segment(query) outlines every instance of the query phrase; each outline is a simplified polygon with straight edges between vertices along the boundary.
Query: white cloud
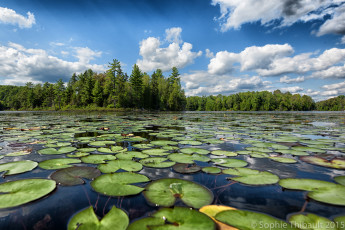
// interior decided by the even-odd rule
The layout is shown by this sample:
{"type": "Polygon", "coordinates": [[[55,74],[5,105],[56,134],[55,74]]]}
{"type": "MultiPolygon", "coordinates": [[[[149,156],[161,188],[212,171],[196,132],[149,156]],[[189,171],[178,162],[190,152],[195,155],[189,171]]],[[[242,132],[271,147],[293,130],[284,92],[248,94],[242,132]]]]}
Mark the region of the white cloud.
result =
{"type": "Polygon", "coordinates": [[[206,49],[205,52],[205,56],[208,58],[213,58],[214,57],[214,53],[212,52],[208,49],[206,49]]]}
{"type": "Polygon", "coordinates": [[[312,75],[313,77],[324,78],[345,78],[345,64],[342,66],[333,66],[327,69],[319,71],[314,72],[312,75]]]}
{"type": "Polygon", "coordinates": [[[63,46],[66,44],[59,42],[50,42],[49,45],[52,46],[63,46]]]}
{"type": "Polygon", "coordinates": [[[34,23],[35,25],[35,17],[33,13],[29,12],[27,12],[27,17],[24,16],[16,13],[14,10],[8,8],[2,7],[0,7],[0,23],[8,24],[17,25],[21,28],[31,28],[34,23]]]}
{"type": "Polygon", "coordinates": [[[178,27],[172,27],[174,28],[169,28],[165,30],[166,36],[166,41],[171,42],[178,43],[179,45],[182,41],[181,36],[182,28],[178,27]]]}
{"type": "Polygon", "coordinates": [[[321,36],[327,34],[345,34],[345,5],[343,5],[341,6],[335,10],[333,15],[331,19],[326,20],[324,24],[322,24],[318,31],[317,36],[321,36]]]}
{"type": "Polygon", "coordinates": [[[341,39],[341,44],[345,44],[345,34],[341,39]]]}
{"type": "Polygon", "coordinates": [[[78,58],[80,63],[82,63],[86,64],[90,62],[90,61],[95,59],[95,57],[100,57],[102,53],[103,52],[97,51],[99,52],[94,51],[87,47],[76,47],[74,48],[76,52],[75,58],[76,57],[78,58]]]}
{"type": "MultiPolygon", "coordinates": [[[[158,38],[150,37],[145,39],[140,42],[140,52],[139,52],[143,59],[137,60],[137,63],[141,70],[146,72],[154,70],[158,68],[162,69],[162,71],[168,71],[173,67],[182,68],[194,62],[194,59],[202,55],[202,51],[196,52],[192,52],[192,44],[186,42],[182,42],[182,47],[178,42],[173,42],[168,45],[168,47],[162,48],[161,46],[161,42],[158,38]]],[[[178,35],[170,30],[168,33],[178,35]]],[[[169,39],[176,39],[172,35],[169,39]]]]}
{"type": "Polygon", "coordinates": [[[304,89],[298,86],[295,86],[291,87],[281,88],[280,90],[283,92],[297,93],[303,91],[304,89]]]}
{"type": "Polygon", "coordinates": [[[291,78],[287,76],[282,76],[284,77],[281,77],[279,82],[281,83],[285,83],[289,84],[292,83],[296,83],[303,82],[305,79],[305,77],[303,76],[295,78],[291,78]]]}
{"type": "Polygon", "coordinates": [[[284,26],[289,26],[299,21],[306,22],[313,20],[322,19],[326,15],[333,15],[333,18],[321,26],[319,34],[332,33],[339,30],[334,30],[335,22],[339,22],[343,17],[341,8],[341,4],[345,2],[344,0],[269,0],[271,1],[263,0],[213,0],[211,4],[220,6],[220,11],[221,15],[219,18],[221,25],[221,30],[224,32],[230,29],[239,29],[243,24],[256,22],[260,22],[262,25],[267,26],[274,24],[281,27],[284,26]]]}
{"type": "Polygon", "coordinates": [[[88,62],[92,58],[83,58],[82,54],[86,54],[88,52],[78,52],[78,50],[86,50],[90,48],[82,49],[77,49],[77,56],[79,57],[79,61],[73,62],[63,60],[48,54],[44,49],[28,49],[19,44],[14,43],[10,43],[6,46],[0,45],[0,75],[3,79],[0,84],[22,84],[28,81],[37,82],[54,82],[59,79],[68,80],[74,72],[79,73],[84,71],[90,68],[97,72],[104,71],[106,66],[102,65],[91,64],[88,62]]]}
{"type": "Polygon", "coordinates": [[[279,58],[293,53],[293,48],[288,44],[278,45],[280,44],[269,44],[261,47],[256,46],[246,47],[242,52],[238,53],[233,53],[226,51],[221,51],[217,53],[215,57],[211,59],[208,68],[209,73],[214,74],[223,74],[232,72],[234,69],[234,63],[241,63],[241,71],[260,69],[265,69],[275,60],[279,58]]]}
{"type": "Polygon", "coordinates": [[[343,82],[333,84],[327,85],[322,86],[323,89],[330,90],[340,90],[342,93],[345,92],[345,81],[343,82]]]}

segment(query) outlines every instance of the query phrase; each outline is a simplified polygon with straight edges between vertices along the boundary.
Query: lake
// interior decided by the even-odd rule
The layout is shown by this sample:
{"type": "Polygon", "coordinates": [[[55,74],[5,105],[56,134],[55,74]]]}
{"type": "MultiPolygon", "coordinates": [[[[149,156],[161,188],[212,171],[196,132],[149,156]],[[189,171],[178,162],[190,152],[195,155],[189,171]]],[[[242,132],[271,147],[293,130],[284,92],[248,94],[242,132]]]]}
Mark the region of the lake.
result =
{"type": "MultiPolygon", "coordinates": [[[[132,183],[142,189],[137,194],[109,196],[91,180],[85,178],[83,184],[71,186],[57,184],[53,189],[43,196],[23,204],[0,208],[0,229],[65,229],[74,214],[92,205],[97,216],[101,218],[114,206],[123,210],[128,215],[130,222],[149,216],[165,205],[151,203],[148,193],[144,197],[144,188],[151,183],[163,178],[177,178],[195,182],[204,187],[213,195],[211,203],[267,214],[285,221],[290,216],[300,212],[311,213],[331,219],[345,215],[345,205],[327,198],[318,198],[305,189],[285,189],[279,181],[289,178],[313,179],[335,183],[335,179],[345,175],[345,112],[197,112],[153,113],[67,112],[1,112],[0,117],[1,134],[0,145],[0,169],[2,164],[29,160],[32,166],[16,165],[11,166],[24,172],[5,175],[10,168],[1,170],[3,176],[0,180],[0,184],[12,181],[41,178],[50,180],[52,174],[67,164],[71,166],[85,166],[102,169],[102,176],[106,174],[126,172],[127,167],[131,167],[136,174],[145,175],[150,181],[132,183]],[[251,173],[268,172],[262,177],[255,182],[237,168],[249,168],[251,173]],[[74,159],[69,162],[61,161],[46,161],[53,159],[74,159]],[[113,167],[107,165],[117,157],[113,167]],[[236,178],[244,176],[244,180],[236,178]]],[[[178,198],[173,206],[192,207],[178,198]]],[[[0,200],[6,203],[1,197],[5,195],[0,186],[0,200]]],[[[18,198],[9,196],[8,201],[18,198]]],[[[182,198],[182,194],[174,197],[182,198]]]]}

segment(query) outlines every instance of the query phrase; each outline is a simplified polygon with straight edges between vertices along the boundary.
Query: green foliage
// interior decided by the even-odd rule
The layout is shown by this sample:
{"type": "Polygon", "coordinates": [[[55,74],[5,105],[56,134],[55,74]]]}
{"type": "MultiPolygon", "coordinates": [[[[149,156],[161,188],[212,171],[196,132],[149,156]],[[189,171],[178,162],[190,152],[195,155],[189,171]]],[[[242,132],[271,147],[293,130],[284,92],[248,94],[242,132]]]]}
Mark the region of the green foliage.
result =
{"type": "Polygon", "coordinates": [[[326,111],[344,111],[345,109],[345,95],[340,95],[340,96],[323,101],[317,102],[316,105],[317,110],[326,111]]]}

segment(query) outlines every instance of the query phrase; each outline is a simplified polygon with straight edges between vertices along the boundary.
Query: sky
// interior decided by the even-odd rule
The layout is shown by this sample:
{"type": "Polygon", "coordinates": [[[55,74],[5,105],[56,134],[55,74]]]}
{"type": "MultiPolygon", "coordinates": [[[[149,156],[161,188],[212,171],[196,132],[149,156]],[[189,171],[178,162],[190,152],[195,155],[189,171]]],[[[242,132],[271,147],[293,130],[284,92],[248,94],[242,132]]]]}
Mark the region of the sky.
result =
{"type": "Polygon", "coordinates": [[[279,89],[283,92],[306,94],[318,101],[345,94],[345,0],[148,0],[0,0],[0,85],[23,85],[27,82],[40,83],[49,82],[54,83],[59,79],[67,82],[73,73],[81,73],[90,68],[99,73],[106,71],[110,62],[114,59],[119,60],[124,71],[130,75],[133,65],[137,64],[143,72],[150,74],[158,68],[162,69],[166,77],[174,66],[179,69],[182,84],[187,96],[217,95],[221,94],[225,95],[249,91],[272,91],[279,89]]]}

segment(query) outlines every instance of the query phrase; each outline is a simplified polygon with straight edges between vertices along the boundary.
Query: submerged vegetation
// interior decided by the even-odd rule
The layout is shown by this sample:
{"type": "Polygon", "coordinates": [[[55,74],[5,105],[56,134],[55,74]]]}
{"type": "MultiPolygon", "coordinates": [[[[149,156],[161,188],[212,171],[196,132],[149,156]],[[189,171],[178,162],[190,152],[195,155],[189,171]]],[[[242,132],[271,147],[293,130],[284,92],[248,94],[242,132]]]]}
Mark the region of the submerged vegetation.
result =
{"type": "Polygon", "coordinates": [[[178,68],[173,67],[169,77],[164,77],[162,70],[158,69],[150,75],[141,71],[137,65],[134,65],[130,76],[122,71],[119,60],[114,59],[112,63],[109,63],[109,69],[103,73],[98,73],[94,72],[90,69],[80,74],[73,74],[66,85],[60,78],[56,83],[33,84],[31,81],[24,86],[16,86],[4,85],[0,86],[0,110],[87,110],[138,109],[169,111],[180,111],[184,110],[191,111],[297,111],[326,110],[339,111],[345,109],[345,96],[341,96],[324,101],[315,103],[310,96],[297,94],[291,94],[290,92],[282,93],[279,89],[272,92],[265,91],[255,92],[243,92],[234,94],[227,96],[223,95],[213,96],[194,96],[186,97],[181,85],[178,68]]]}

